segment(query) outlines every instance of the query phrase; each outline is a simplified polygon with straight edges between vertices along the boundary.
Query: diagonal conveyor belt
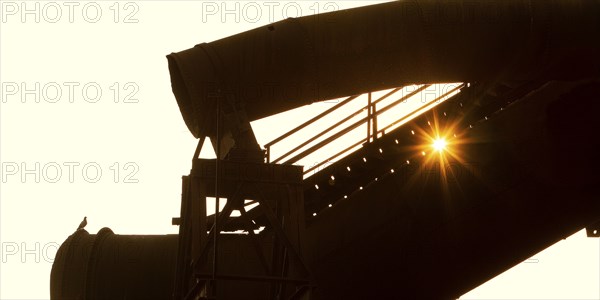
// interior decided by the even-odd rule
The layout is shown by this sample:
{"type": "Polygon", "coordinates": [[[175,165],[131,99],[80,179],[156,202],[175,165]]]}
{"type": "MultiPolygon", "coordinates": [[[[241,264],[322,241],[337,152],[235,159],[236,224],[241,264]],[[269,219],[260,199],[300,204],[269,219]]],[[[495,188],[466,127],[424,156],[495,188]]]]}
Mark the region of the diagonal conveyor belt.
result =
{"type": "Polygon", "coordinates": [[[453,99],[322,171],[306,179],[307,239],[312,271],[327,295],[334,295],[340,299],[362,299],[395,294],[408,297],[456,298],[500,273],[600,218],[600,205],[595,187],[599,182],[593,171],[600,165],[593,149],[599,146],[597,141],[590,142],[583,137],[594,133],[581,119],[591,118],[598,109],[599,82],[531,82],[489,99],[478,98],[478,108],[461,114],[460,104],[466,105],[478,93],[465,91],[453,99]],[[440,153],[420,153],[420,139],[411,133],[418,128],[429,128],[429,123],[442,129],[455,124],[443,119],[444,112],[461,120],[456,128],[459,137],[454,145],[450,140],[443,166],[439,164],[440,153]],[[578,104],[566,106],[570,100],[578,104]]]}

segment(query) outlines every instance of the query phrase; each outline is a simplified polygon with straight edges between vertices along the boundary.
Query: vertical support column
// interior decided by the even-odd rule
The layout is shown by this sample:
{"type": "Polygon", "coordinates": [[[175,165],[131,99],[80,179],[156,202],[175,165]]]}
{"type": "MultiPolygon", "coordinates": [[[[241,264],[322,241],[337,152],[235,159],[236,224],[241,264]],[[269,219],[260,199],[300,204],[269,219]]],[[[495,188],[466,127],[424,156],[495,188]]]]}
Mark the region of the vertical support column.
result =
{"type": "Polygon", "coordinates": [[[176,264],[176,269],[174,289],[174,294],[173,292],[174,299],[181,299],[187,288],[185,282],[187,279],[185,272],[185,265],[187,261],[186,256],[187,258],[188,250],[187,234],[188,226],[187,227],[189,207],[188,198],[189,187],[190,183],[189,176],[182,176],[182,185],[181,204],[179,221],[178,252],[176,264]]]}
{"type": "Polygon", "coordinates": [[[220,205],[220,196],[219,192],[220,184],[219,180],[221,179],[220,172],[221,150],[221,142],[222,136],[221,127],[222,123],[221,116],[221,99],[223,98],[218,98],[216,108],[217,112],[216,114],[217,118],[216,131],[216,135],[217,143],[215,148],[217,155],[215,162],[215,183],[214,187],[215,195],[214,230],[213,253],[212,286],[212,295],[216,298],[216,293],[217,289],[216,282],[217,277],[218,257],[218,243],[220,231],[219,222],[220,215],[219,211],[220,205]]]}
{"type": "Polygon", "coordinates": [[[295,195],[295,199],[297,204],[298,210],[298,218],[297,222],[298,222],[299,249],[301,257],[307,259],[309,252],[307,247],[307,243],[305,243],[306,239],[306,227],[304,197],[304,190],[302,185],[300,184],[292,186],[292,191],[295,195]]]}
{"type": "Polygon", "coordinates": [[[372,118],[372,132],[373,140],[375,140],[378,138],[377,131],[378,133],[377,119],[378,117],[376,109],[376,105],[374,102],[371,106],[372,118]]]}
{"type": "Polygon", "coordinates": [[[377,133],[378,129],[377,128],[377,120],[376,103],[372,103],[372,94],[370,91],[368,94],[368,103],[367,107],[368,112],[367,123],[367,141],[370,142],[374,141],[378,138],[377,133]]]}
{"type": "Polygon", "coordinates": [[[286,233],[288,236],[290,241],[295,247],[296,252],[302,257],[304,253],[302,242],[303,240],[303,233],[305,225],[304,220],[304,210],[303,191],[302,187],[296,184],[287,185],[287,194],[289,209],[288,221],[286,225],[286,233]]]}
{"type": "Polygon", "coordinates": [[[370,91],[368,94],[367,115],[368,113],[367,120],[367,142],[371,142],[371,133],[372,115],[372,105],[371,107],[372,101],[372,96],[370,91]]]}
{"type": "Polygon", "coordinates": [[[182,197],[180,218],[179,239],[179,247],[177,261],[174,295],[175,299],[183,299],[195,283],[192,279],[193,270],[190,263],[197,261],[199,259],[197,255],[202,248],[206,243],[207,238],[206,231],[206,183],[200,181],[200,178],[192,174],[182,178],[182,197]]]}
{"type": "Polygon", "coordinates": [[[189,200],[191,205],[191,210],[192,212],[190,216],[192,228],[191,232],[192,236],[191,245],[194,261],[198,258],[196,256],[207,243],[206,216],[206,183],[199,180],[199,178],[192,177],[192,180],[190,188],[190,196],[189,200]]]}

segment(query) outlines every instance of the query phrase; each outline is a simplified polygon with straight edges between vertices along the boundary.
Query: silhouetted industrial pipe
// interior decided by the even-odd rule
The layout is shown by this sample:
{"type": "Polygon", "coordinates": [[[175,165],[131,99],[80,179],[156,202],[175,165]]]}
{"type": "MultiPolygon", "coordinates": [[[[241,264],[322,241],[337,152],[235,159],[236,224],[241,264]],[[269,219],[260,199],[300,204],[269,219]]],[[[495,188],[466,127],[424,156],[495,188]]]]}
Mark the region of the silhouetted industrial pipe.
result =
{"type": "Polygon", "coordinates": [[[85,230],[78,230],[66,239],[59,249],[52,267],[50,285],[51,299],[165,299],[171,299],[172,295],[175,272],[175,261],[177,253],[177,235],[117,235],[107,228],[103,228],[96,234],[90,234],[85,230]]]}
{"type": "Polygon", "coordinates": [[[562,79],[579,78],[598,74],[600,46],[600,2],[596,0],[510,0],[446,1],[418,0],[393,2],[298,18],[292,18],[168,55],[172,86],[186,124],[195,137],[214,135],[215,98],[223,97],[238,102],[239,107],[245,108],[248,118],[254,120],[317,101],[399,86],[408,83],[429,83],[494,80],[524,80],[541,75],[545,79],[562,79]]]}

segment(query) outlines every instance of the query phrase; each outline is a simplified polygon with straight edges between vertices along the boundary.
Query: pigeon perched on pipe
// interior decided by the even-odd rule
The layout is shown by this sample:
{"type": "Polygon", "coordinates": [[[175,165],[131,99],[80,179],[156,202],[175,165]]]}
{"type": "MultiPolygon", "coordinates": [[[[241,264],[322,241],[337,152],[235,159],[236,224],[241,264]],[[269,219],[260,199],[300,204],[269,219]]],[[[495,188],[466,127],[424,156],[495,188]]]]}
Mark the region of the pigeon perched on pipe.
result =
{"type": "Polygon", "coordinates": [[[87,224],[87,216],[85,216],[83,220],[79,225],[76,231],[83,229],[87,224]]]}

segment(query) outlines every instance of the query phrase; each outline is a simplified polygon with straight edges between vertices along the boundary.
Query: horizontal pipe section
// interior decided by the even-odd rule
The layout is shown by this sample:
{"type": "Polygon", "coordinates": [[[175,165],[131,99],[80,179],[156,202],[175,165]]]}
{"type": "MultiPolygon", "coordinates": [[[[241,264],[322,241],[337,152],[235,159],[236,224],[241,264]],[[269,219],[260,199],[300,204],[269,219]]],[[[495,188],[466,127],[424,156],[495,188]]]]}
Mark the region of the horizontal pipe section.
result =
{"type": "Polygon", "coordinates": [[[317,101],[352,95],[414,83],[462,82],[508,80],[526,80],[535,77],[546,79],[571,79],[598,75],[600,44],[600,2],[596,0],[457,0],[449,1],[418,0],[414,1],[399,1],[298,18],[292,18],[168,55],[168,61],[172,87],[184,119],[195,137],[215,135],[214,120],[217,99],[225,99],[238,109],[244,109],[251,121],[317,101]]]}
{"type": "Polygon", "coordinates": [[[168,299],[172,297],[175,269],[175,263],[178,235],[117,235],[107,228],[103,228],[96,234],[90,234],[84,230],[79,230],[69,236],[59,249],[52,267],[50,290],[52,299],[168,299]]]}

